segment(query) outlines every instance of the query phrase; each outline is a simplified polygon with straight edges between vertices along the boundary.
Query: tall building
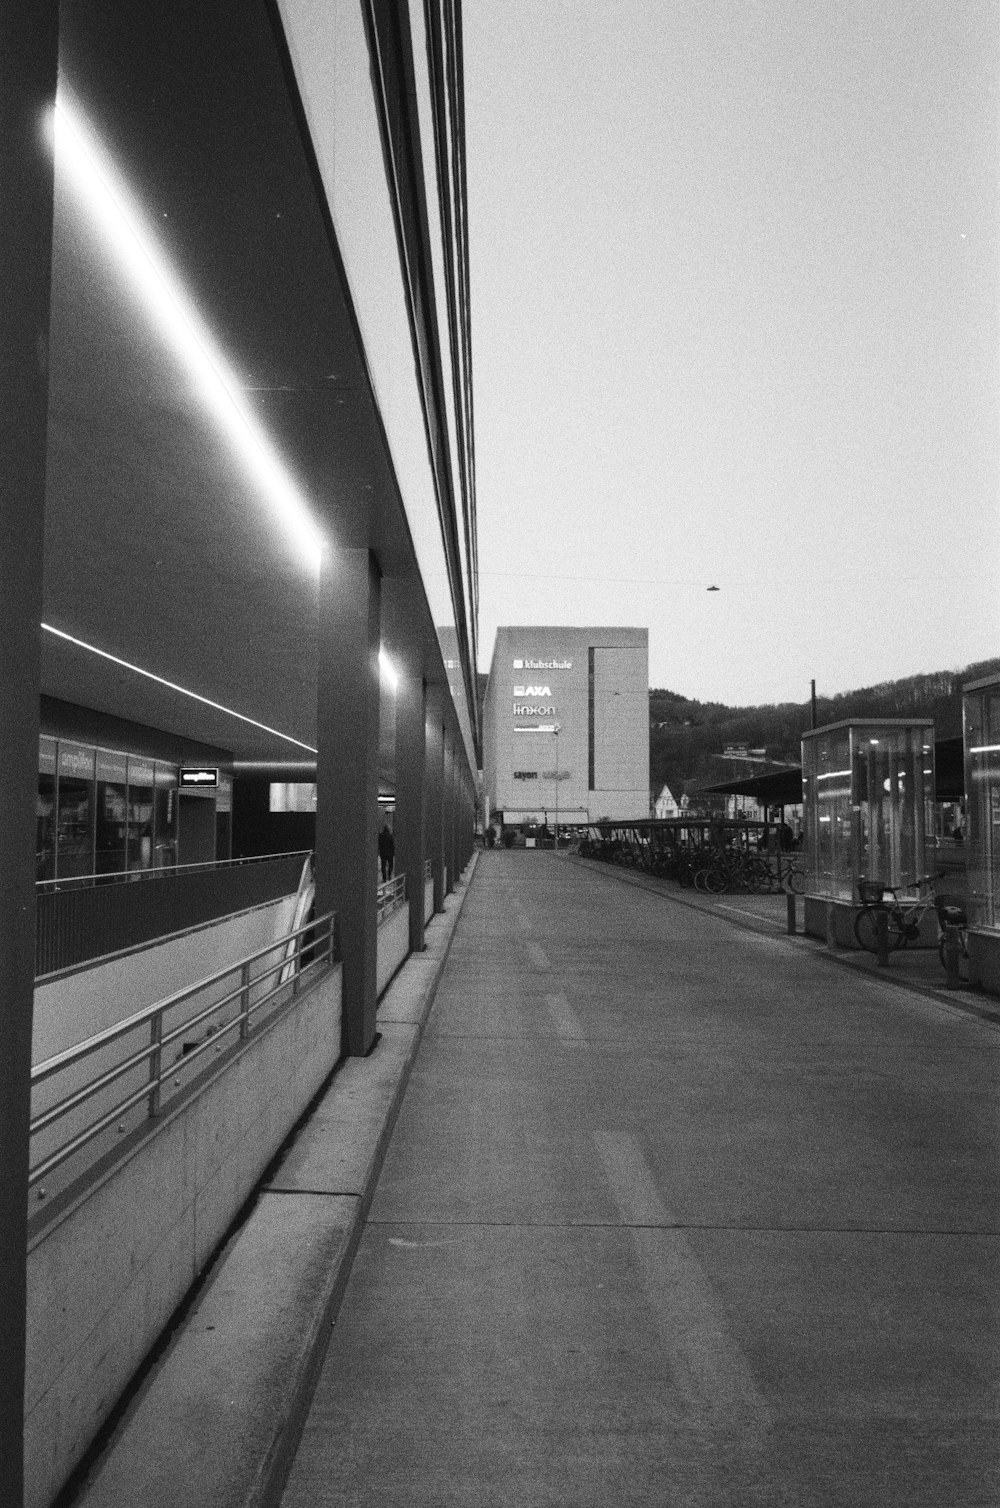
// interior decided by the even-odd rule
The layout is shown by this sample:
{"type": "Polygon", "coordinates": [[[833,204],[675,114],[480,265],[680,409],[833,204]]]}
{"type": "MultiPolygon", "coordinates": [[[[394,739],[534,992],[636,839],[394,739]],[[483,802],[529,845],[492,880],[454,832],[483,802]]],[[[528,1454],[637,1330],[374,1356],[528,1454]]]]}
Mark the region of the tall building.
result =
{"type": "Polygon", "coordinates": [[[484,704],[484,807],[487,817],[501,813],[506,824],[530,821],[567,824],[649,816],[648,630],[641,628],[538,627],[503,627],[498,629],[484,704]]]}

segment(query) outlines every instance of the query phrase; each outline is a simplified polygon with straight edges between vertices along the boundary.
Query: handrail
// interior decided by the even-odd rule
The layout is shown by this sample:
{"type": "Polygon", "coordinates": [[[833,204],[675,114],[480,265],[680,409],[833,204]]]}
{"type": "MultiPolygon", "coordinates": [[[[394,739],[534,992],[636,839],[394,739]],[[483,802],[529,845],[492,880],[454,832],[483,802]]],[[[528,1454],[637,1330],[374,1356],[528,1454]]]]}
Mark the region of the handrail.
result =
{"type": "Polygon", "coordinates": [[[403,904],[407,898],[406,873],[401,873],[392,879],[379,884],[377,894],[377,918],[379,924],[403,904]]]}
{"type": "Polygon", "coordinates": [[[35,881],[37,890],[43,887],[49,890],[94,884],[99,881],[114,884],[128,881],[157,879],[184,873],[214,871],[274,860],[293,858],[304,858],[313,851],[307,849],[271,854],[252,855],[233,859],[217,860],[181,865],[167,865],[78,876],[52,877],[35,881]]]}
{"type": "Polygon", "coordinates": [[[30,1170],[29,1187],[34,1186],[143,1100],[147,1100],[151,1119],[161,1110],[162,1089],[167,1080],[176,1077],[180,1060],[186,1069],[206,1051],[219,1046],[219,1039],[238,1029],[240,1038],[247,1038],[252,1017],[284,991],[297,996],[304,970],[334,963],[335,913],[329,912],[204,978],[183,988],[37,1065],[30,1076],[33,1089],[141,1028],[148,1028],[148,1042],[34,1116],[30,1124],[33,1137],[146,1063],[149,1077],[126,1097],[68,1139],[30,1170]],[[238,1000],[239,1012],[230,1020],[222,1022],[178,1061],[164,1064],[164,1049],[238,1000]],[[164,1015],[234,975],[240,976],[238,985],[194,1014],[164,1031],[164,1015]],[[277,962],[252,974],[253,965],[277,952],[277,962]],[[251,1001],[251,994],[277,975],[277,982],[251,1001]],[[290,980],[280,978],[291,962],[296,970],[290,980]],[[294,943],[294,954],[286,952],[294,943]]]}

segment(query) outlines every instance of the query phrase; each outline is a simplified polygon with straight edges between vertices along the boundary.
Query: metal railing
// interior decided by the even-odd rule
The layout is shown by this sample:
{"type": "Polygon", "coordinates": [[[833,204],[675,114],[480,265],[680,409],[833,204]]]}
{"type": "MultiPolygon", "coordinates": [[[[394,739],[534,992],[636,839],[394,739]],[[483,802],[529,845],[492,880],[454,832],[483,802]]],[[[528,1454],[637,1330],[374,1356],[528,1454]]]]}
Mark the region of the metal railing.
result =
{"type": "Polygon", "coordinates": [[[298,996],[303,985],[314,982],[335,963],[334,918],[332,911],[202,980],[175,993],[34,1067],[31,1077],[33,1111],[44,1087],[69,1079],[70,1088],[44,1095],[50,1102],[33,1114],[31,1128],[33,1156],[42,1138],[46,1144],[30,1168],[29,1187],[33,1188],[106,1133],[116,1133],[108,1145],[95,1148],[96,1157],[103,1157],[123,1134],[158,1116],[166,1103],[181,1093],[193,1079],[192,1068],[205,1056],[247,1039],[260,1013],[270,1006],[269,1021],[298,996]],[[52,1130],[72,1114],[75,1126],[59,1138],[52,1130]],[[276,956],[277,960],[254,971],[254,966],[276,956]],[[138,1034],[142,1044],[136,1046],[126,1040],[138,1034]],[[198,1003],[198,996],[212,996],[208,1003],[198,1003]]]}
{"type": "Polygon", "coordinates": [[[40,882],[36,904],[36,978],[132,947],[296,892],[307,851],[302,852],[98,877],[113,883],[40,882]]]}
{"type": "Polygon", "coordinates": [[[433,879],[433,858],[426,858],[424,862],[424,876],[425,882],[433,879]]]}
{"type": "Polygon", "coordinates": [[[379,884],[377,895],[377,921],[380,926],[396,910],[405,903],[407,898],[406,875],[402,873],[389,880],[379,884]]]}

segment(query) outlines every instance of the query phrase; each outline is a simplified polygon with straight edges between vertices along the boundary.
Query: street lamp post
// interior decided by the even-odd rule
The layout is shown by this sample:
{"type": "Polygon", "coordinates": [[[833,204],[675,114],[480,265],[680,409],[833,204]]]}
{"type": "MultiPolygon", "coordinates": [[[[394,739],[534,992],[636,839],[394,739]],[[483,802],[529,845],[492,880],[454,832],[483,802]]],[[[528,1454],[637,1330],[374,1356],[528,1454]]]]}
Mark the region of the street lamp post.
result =
{"type": "Polygon", "coordinates": [[[558,853],[559,821],[559,784],[560,780],[559,757],[559,738],[560,726],[557,722],[554,726],[555,748],[555,837],[554,848],[558,853]]]}

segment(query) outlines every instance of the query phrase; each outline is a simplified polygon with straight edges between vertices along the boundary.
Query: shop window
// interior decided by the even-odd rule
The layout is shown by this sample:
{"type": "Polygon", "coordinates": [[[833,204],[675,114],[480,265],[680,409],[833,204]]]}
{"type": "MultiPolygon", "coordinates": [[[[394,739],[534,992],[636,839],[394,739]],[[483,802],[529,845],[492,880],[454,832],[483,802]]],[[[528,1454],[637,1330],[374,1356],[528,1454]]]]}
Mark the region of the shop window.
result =
{"type": "Polygon", "coordinates": [[[94,749],[62,742],[59,744],[56,849],[56,876],[61,879],[94,874],[94,749]]]}
{"type": "Polygon", "coordinates": [[[56,843],[56,744],[54,740],[42,737],[39,744],[39,762],[36,839],[36,880],[51,880],[55,874],[56,843]]]}
{"type": "Polygon", "coordinates": [[[316,794],[317,790],[316,784],[271,782],[269,789],[269,809],[271,813],[315,813],[317,808],[316,794]]]}
{"type": "Polygon", "coordinates": [[[150,869],[153,864],[153,803],[154,770],[151,762],[130,757],[128,761],[128,816],[127,839],[127,867],[129,871],[150,869]]]}
{"type": "Polygon", "coordinates": [[[113,874],[123,872],[126,866],[126,841],[128,818],[127,779],[127,761],[125,755],[98,749],[96,759],[95,863],[94,874],[113,874]]]}
{"type": "Polygon", "coordinates": [[[178,800],[177,781],[177,771],[175,767],[157,764],[154,768],[154,867],[174,867],[177,862],[178,800]]]}

